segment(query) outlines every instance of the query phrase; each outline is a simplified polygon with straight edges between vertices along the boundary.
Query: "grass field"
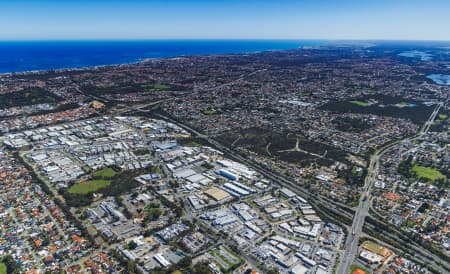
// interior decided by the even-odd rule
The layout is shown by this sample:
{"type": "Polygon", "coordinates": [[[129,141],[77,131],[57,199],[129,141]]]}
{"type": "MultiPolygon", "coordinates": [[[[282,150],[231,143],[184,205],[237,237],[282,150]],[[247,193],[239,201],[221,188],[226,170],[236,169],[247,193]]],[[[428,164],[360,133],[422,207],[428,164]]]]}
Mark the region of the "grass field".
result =
{"type": "Polygon", "coordinates": [[[350,101],[351,103],[362,107],[367,107],[369,104],[367,102],[356,100],[352,100],[354,101],[350,101]]]}
{"type": "Polygon", "coordinates": [[[113,177],[118,173],[111,168],[105,168],[100,170],[99,170],[93,173],[94,178],[95,177],[99,177],[108,179],[113,177]]]}
{"type": "Polygon", "coordinates": [[[7,268],[5,264],[4,263],[0,263],[0,274],[7,274],[7,268]]]}
{"type": "Polygon", "coordinates": [[[141,87],[147,89],[152,90],[156,90],[161,91],[173,89],[171,85],[163,84],[155,83],[157,84],[149,84],[141,85],[141,87]]]}
{"type": "Polygon", "coordinates": [[[387,249],[384,247],[376,243],[372,242],[366,242],[362,244],[362,246],[363,248],[368,250],[372,252],[373,253],[377,254],[381,256],[385,256],[386,252],[387,254],[387,249]]]}
{"type": "Polygon", "coordinates": [[[395,105],[396,106],[401,108],[409,106],[409,104],[405,102],[401,102],[395,105]]]}
{"type": "Polygon", "coordinates": [[[107,180],[93,180],[89,181],[78,183],[70,187],[68,191],[69,193],[78,194],[88,194],[96,191],[102,188],[108,187],[109,186],[111,182],[107,180]]]}
{"type": "Polygon", "coordinates": [[[448,115],[444,114],[439,114],[438,116],[439,120],[446,120],[448,117],[448,115]]]}
{"type": "Polygon", "coordinates": [[[202,147],[202,145],[198,143],[193,141],[194,142],[191,142],[184,144],[184,146],[189,147],[202,147]]]}
{"type": "Polygon", "coordinates": [[[417,165],[414,165],[411,170],[411,172],[415,174],[417,178],[421,178],[433,181],[440,179],[446,179],[446,176],[444,175],[439,171],[435,169],[421,166],[417,165]]]}

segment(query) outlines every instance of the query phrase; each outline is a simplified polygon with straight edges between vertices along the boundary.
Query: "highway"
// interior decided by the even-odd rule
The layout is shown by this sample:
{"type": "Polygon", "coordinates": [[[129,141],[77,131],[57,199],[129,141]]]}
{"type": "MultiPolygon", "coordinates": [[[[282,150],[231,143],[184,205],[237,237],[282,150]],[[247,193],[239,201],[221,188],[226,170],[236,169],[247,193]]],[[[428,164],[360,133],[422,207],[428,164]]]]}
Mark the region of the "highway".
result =
{"type": "MultiPolygon", "coordinates": [[[[396,141],[377,151],[371,158],[368,174],[365,181],[365,185],[363,191],[366,195],[362,195],[353,220],[352,229],[355,235],[349,235],[344,246],[345,250],[341,260],[338,266],[337,274],[348,273],[349,268],[357,253],[358,243],[366,217],[369,213],[371,189],[375,178],[380,157],[390,149],[403,142],[407,141],[411,141],[427,133],[443,104],[439,103],[436,107],[417,135],[404,139],[396,141]],[[347,270],[342,270],[345,262],[347,270]],[[355,234],[358,230],[358,235],[355,234]]],[[[192,133],[193,135],[205,140],[218,149],[226,153],[232,158],[251,167],[261,174],[282,186],[288,187],[296,193],[309,201],[317,201],[313,204],[319,203],[330,211],[343,217],[352,218],[353,209],[347,206],[320,195],[312,195],[297,184],[261,166],[252,160],[244,157],[233,150],[223,145],[206,135],[186,125],[161,114],[154,114],[159,118],[171,122],[192,133]]],[[[431,252],[414,243],[408,243],[408,250],[414,250],[418,260],[422,261],[426,265],[430,265],[444,273],[446,272],[442,267],[436,264],[437,261],[447,267],[449,264],[431,252]]],[[[126,106],[127,109],[149,114],[157,106],[153,104],[152,109],[135,108],[126,106]]],[[[398,237],[386,232],[382,235],[394,241],[398,241],[398,237]]],[[[343,225],[341,219],[339,224],[343,225]]],[[[403,243],[403,248],[407,244],[403,243]]]]}
{"type": "Polygon", "coordinates": [[[443,104],[439,103],[433,111],[430,116],[416,136],[397,141],[378,150],[371,156],[367,175],[365,179],[365,184],[360,198],[358,207],[356,209],[352,224],[351,233],[348,235],[344,246],[345,250],[337,269],[337,274],[344,274],[349,273],[351,264],[352,264],[357,254],[359,240],[364,224],[366,216],[368,216],[371,197],[371,191],[376,178],[379,164],[379,160],[383,154],[405,141],[411,141],[414,139],[418,138],[427,133],[430,127],[433,123],[443,104]]]}
{"type": "MultiPolygon", "coordinates": [[[[417,135],[405,139],[399,140],[384,147],[377,151],[371,158],[368,173],[360,200],[354,216],[351,231],[344,245],[345,249],[336,273],[348,273],[351,265],[355,259],[358,247],[358,242],[361,235],[365,220],[369,213],[371,189],[376,178],[380,157],[385,153],[400,143],[407,141],[411,141],[427,133],[430,127],[433,123],[439,111],[443,104],[439,103],[434,110],[417,135]]],[[[316,201],[336,214],[340,216],[351,218],[353,210],[349,207],[331,200],[329,198],[317,195],[312,195],[294,182],[287,179],[261,166],[252,160],[244,157],[233,150],[223,145],[206,135],[186,125],[161,114],[154,114],[159,118],[173,123],[189,131],[194,135],[207,141],[218,149],[226,153],[236,160],[248,165],[264,176],[272,180],[282,186],[287,186],[297,194],[310,201],[316,201]]],[[[409,250],[415,250],[417,259],[441,271],[446,272],[443,268],[435,263],[438,262],[447,267],[448,263],[429,251],[425,250],[415,243],[408,243],[409,250]]],[[[162,102],[155,102],[145,106],[133,107],[120,104],[121,108],[149,114],[162,102]]],[[[383,236],[387,237],[395,242],[398,240],[396,236],[388,233],[383,233],[383,236]]]]}
{"type": "Polygon", "coordinates": [[[371,158],[368,171],[368,174],[365,180],[365,184],[360,198],[359,205],[355,213],[353,220],[351,231],[347,237],[346,241],[344,246],[345,250],[342,257],[337,269],[337,273],[349,273],[350,267],[357,253],[359,237],[360,237],[366,216],[368,215],[370,202],[370,196],[371,190],[373,183],[376,178],[376,171],[378,167],[379,159],[383,152],[392,147],[390,146],[378,153],[375,153],[371,158]]]}

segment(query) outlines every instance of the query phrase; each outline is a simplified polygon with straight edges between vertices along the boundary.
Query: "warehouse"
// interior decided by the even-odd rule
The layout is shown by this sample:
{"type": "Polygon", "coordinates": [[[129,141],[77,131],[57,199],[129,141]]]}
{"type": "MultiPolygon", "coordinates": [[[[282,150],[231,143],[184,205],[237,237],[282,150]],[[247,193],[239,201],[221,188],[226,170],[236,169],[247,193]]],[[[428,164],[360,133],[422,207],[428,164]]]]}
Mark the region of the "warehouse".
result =
{"type": "Polygon", "coordinates": [[[212,187],[204,191],[205,195],[206,195],[214,200],[218,202],[226,200],[230,198],[232,196],[225,191],[216,187],[212,187]]]}
{"type": "Polygon", "coordinates": [[[239,176],[236,174],[226,169],[220,169],[216,172],[220,175],[230,180],[234,181],[239,179],[239,176]]]}

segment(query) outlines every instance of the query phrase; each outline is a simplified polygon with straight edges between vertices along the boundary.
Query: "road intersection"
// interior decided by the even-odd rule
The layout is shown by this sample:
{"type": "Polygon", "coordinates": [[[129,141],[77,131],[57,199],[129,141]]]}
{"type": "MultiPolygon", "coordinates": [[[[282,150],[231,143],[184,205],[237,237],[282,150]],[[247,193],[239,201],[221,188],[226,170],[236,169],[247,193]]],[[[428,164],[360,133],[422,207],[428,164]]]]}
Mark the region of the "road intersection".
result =
{"type": "Polygon", "coordinates": [[[380,158],[388,151],[405,141],[411,141],[427,133],[433,123],[443,104],[439,103],[433,111],[429,118],[416,136],[397,141],[386,146],[378,150],[371,156],[367,175],[361,197],[360,198],[358,207],[356,209],[352,224],[351,233],[348,235],[344,246],[345,250],[337,269],[337,274],[344,274],[349,273],[351,264],[352,264],[356,256],[358,248],[359,240],[364,225],[365,219],[369,214],[370,203],[371,199],[371,191],[377,176],[380,158]]]}

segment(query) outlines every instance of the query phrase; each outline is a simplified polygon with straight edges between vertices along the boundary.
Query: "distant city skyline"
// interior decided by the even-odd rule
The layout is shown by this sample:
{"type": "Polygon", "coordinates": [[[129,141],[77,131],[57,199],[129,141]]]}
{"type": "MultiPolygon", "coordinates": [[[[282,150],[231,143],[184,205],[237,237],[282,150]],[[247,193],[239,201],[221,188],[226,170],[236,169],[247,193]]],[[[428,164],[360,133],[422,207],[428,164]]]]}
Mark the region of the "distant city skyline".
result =
{"type": "Polygon", "coordinates": [[[446,29],[450,24],[450,1],[440,0],[382,0],[376,1],[338,0],[249,0],[205,1],[200,0],[188,1],[175,0],[157,1],[132,0],[128,1],[107,0],[69,0],[65,1],[45,0],[39,1],[19,0],[0,3],[0,40],[70,40],[93,39],[297,39],[404,40],[450,40],[450,33],[446,29]]]}

